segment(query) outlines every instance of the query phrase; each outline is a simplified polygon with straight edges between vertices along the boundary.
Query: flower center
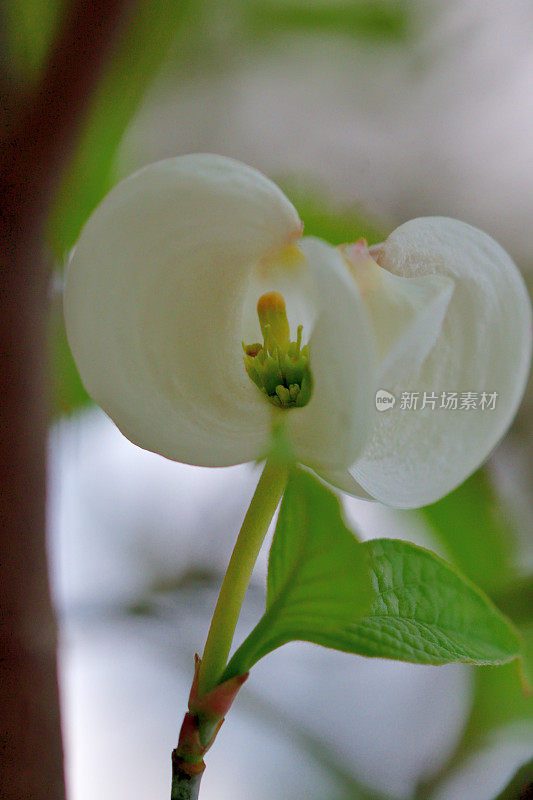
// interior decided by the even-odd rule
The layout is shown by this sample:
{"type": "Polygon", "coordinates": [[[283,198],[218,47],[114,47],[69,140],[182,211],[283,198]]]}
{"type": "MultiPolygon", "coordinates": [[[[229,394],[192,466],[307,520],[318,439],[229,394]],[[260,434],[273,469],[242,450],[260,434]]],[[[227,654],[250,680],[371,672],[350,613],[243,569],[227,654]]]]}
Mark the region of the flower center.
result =
{"type": "Polygon", "coordinates": [[[303,407],[308,403],[312,392],[312,380],[309,365],[309,350],[308,345],[301,346],[303,325],[299,325],[297,331],[297,341],[291,341],[284,297],[280,293],[272,291],[262,295],[256,305],[264,343],[243,344],[245,368],[251,380],[266,396],[271,403],[280,408],[303,407]]]}

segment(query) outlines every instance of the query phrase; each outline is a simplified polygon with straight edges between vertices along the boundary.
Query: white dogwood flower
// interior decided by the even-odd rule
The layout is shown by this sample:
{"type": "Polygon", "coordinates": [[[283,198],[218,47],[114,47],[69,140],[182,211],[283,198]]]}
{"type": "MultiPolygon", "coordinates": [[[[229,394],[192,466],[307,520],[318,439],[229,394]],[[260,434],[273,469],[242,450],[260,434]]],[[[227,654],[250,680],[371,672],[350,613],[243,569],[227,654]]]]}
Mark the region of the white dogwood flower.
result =
{"type": "Polygon", "coordinates": [[[90,217],[71,256],[66,279],[65,312],[68,339],[86,389],[132,442],[176,461],[215,467],[255,460],[266,453],[273,422],[283,420],[299,460],[338,488],[402,508],[432,503],[463,481],[486,457],[508,427],[523,394],[531,353],[531,310],[525,286],[512,260],[491,237],[468,225],[448,218],[419,218],[398,227],[384,243],[369,250],[363,241],[340,248],[303,235],[298,213],[278,187],[254,169],[224,157],[204,154],[173,158],[146,167],[116,186],[90,217]],[[440,407],[440,395],[451,392],[497,393],[497,402],[491,410],[440,407]],[[404,408],[398,400],[404,391],[437,396],[435,407],[404,408]],[[389,391],[398,401],[386,411],[377,410],[374,400],[377,389],[389,391]]]}

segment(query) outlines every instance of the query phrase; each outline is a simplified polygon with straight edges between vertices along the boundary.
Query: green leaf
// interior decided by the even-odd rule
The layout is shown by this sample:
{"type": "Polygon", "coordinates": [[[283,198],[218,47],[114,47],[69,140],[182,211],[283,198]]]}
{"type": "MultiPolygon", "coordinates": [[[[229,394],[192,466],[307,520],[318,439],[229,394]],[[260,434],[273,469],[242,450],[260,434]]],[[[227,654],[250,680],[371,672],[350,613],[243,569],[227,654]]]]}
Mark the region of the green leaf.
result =
{"type": "Polygon", "coordinates": [[[222,679],[245,672],[262,657],[283,644],[293,640],[304,640],[339,649],[346,649],[345,631],[348,625],[370,610],[372,599],[370,577],[364,548],[345,525],[342,518],[338,499],[333,493],[307,472],[295,468],[291,474],[281,507],[269,559],[266,612],[256,627],[231,659],[222,679]]]}
{"type": "Polygon", "coordinates": [[[501,793],[497,796],[496,800],[526,800],[533,797],[533,759],[520,767],[511,780],[501,793]]]}
{"type": "Polygon", "coordinates": [[[452,561],[473,581],[489,593],[504,587],[515,571],[513,564],[513,548],[514,532],[509,517],[500,498],[496,494],[486,470],[479,470],[458,488],[440,501],[424,508],[419,512],[445,546],[452,561]]]}
{"type": "Polygon", "coordinates": [[[378,539],[364,543],[370,559],[376,598],[370,614],[351,626],[346,632],[351,651],[359,654],[427,664],[440,664],[457,661],[479,665],[502,664],[516,658],[520,652],[520,639],[512,625],[483,593],[450,565],[428,550],[400,540],[378,539]]]}

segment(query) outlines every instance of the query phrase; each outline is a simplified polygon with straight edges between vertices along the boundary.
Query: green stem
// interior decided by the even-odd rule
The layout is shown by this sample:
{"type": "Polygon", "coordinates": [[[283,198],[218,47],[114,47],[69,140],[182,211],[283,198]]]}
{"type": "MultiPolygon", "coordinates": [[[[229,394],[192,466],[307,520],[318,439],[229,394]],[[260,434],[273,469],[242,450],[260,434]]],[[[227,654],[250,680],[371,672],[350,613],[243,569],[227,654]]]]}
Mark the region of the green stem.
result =
{"type": "Polygon", "coordinates": [[[177,767],[173,766],[173,770],[171,790],[171,796],[170,800],[196,800],[198,799],[202,773],[191,775],[177,767]]]}
{"type": "Polygon", "coordinates": [[[198,688],[199,695],[203,695],[216,685],[226,665],[242,604],[257,557],[272,518],[285,488],[287,477],[287,467],[277,459],[268,459],[245,517],[226,572],[213,616],[200,666],[198,688]]]}

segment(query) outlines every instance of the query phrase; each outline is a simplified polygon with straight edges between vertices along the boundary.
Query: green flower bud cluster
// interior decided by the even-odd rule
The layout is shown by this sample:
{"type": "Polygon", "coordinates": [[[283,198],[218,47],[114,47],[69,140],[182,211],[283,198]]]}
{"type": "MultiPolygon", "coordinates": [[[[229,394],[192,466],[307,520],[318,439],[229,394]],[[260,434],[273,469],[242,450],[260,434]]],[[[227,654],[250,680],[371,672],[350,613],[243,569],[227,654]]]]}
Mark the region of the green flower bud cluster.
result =
{"type": "Polygon", "coordinates": [[[303,325],[298,326],[296,342],[290,341],[284,301],[280,294],[272,292],[261,297],[258,303],[258,312],[265,344],[257,343],[247,345],[243,343],[245,368],[250,378],[272,404],[279,408],[286,409],[305,406],[309,401],[312,391],[312,381],[309,363],[309,347],[301,344],[303,325]]]}

